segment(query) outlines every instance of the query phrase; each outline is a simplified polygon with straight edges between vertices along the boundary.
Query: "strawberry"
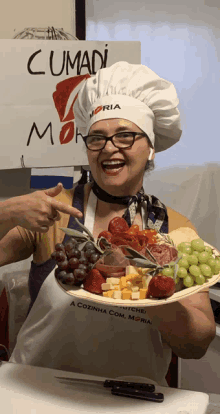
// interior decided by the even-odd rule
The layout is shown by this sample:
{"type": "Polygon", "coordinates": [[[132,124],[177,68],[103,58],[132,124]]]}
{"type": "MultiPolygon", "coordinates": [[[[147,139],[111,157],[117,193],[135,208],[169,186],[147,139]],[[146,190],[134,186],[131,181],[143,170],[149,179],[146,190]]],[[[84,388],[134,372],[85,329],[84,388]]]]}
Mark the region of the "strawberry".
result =
{"type": "Polygon", "coordinates": [[[103,276],[100,272],[99,270],[93,268],[89,273],[87,277],[85,282],[83,283],[84,287],[85,290],[91,293],[100,294],[102,293],[102,290],[101,285],[106,282],[105,278],[103,276]]]}
{"type": "Polygon", "coordinates": [[[126,221],[126,220],[121,217],[115,217],[109,222],[108,231],[114,235],[121,232],[125,232],[130,229],[129,228],[129,227],[126,221]]]}
{"type": "Polygon", "coordinates": [[[166,298],[172,296],[175,292],[175,282],[172,278],[158,273],[158,274],[151,279],[148,288],[147,296],[149,297],[161,299],[159,298],[166,298]]]}

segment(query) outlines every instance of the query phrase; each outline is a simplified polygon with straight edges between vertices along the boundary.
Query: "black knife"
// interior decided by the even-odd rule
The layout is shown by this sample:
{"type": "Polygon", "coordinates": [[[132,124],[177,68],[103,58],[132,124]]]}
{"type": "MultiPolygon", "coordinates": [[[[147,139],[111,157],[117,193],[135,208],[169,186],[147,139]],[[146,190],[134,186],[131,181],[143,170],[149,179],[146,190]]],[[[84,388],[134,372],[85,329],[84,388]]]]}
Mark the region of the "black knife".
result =
{"type": "Polygon", "coordinates": [[[98,385],[102,385],[106,388],[121,387],[123,387],[123,389],[128,388],[130,389],[141,390],[152,393],[155,391],[155,385],[152,384],[142,383],[129,382],[117,380],[112,380],[108,379],[103,381],[103,380],[82,379],[80,378],[62,377],[58,377],[56,376],[55,378],[61,381],[67,382],[80,383],[89,383],[98,385]]]}
{"type": "Polygon", "coordinates": [[[164,401],[164,395],[161,393],[155,393],[146,391],[142,389],[137,389],[119,386],[115,386],[111,389],[111,393],[114,395],[120,396],[133,398],[140,399],[153,402],[157,402],[160,403],[164,401]]]}

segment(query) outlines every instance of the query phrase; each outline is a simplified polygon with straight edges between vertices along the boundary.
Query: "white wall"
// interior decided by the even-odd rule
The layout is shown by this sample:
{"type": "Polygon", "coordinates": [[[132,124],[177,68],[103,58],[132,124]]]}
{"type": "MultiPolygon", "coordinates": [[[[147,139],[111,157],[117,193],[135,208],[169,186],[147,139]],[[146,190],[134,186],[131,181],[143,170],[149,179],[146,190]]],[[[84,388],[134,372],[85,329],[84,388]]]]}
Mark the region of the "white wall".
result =
{"type": "Polygon", "coordinates": [[[6,0],[1,8],[0,19],[0,38],[5,39],[13,38],[15,34],[27,27],[33,27],[42,28],[46,27],[63,28],[64,31],[69,33],[75,36],[75,0],[6,0]]]}
{"type": "Polygon", "coordinates": [[[179,95],[183,132],[180,142],[168,150],[156,156],[156,164],[160,167],[178,164],[200,164],[206,162],[220,162],[220,130],[219,126],[220,66],[219,60],[220,52],[220,5],[219,0],[163,0],[119,0],[115,3],[108,0],[87,0],[86,10],[87,22],[87,40],[140,40],[142,47],[142,63],[148,66],[162,77],[174,83],[179,95]]]}

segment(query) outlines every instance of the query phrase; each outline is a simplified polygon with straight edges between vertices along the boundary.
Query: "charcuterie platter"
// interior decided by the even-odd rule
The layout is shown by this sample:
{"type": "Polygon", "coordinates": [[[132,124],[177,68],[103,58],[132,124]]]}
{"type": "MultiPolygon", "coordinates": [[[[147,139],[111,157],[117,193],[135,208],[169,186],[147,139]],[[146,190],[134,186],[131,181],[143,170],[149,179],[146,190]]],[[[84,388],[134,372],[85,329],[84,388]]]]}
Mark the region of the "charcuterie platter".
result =
{"type": "Polygon", "coordinates": [[[84,232],[80,232],[70,229],[62,229],[70,238],[65,245],[56,245],[55,252],[51,255],[56,261],[55,277],[62,290],[72,296],[99,304],[115,306],[143,307],[163,305],[181,300],[204,290],[217,283],[220,278],[220,255],[216,249],[201,239],[193,229],[186,227],[182,227],[168,234],[162,234],[153,229],[141,231],[136,226],[126,227],[128,223],[117,217],[110,222],[108,230],[101,232],[96,242],[88,230],[82,225],[84,232]]]}

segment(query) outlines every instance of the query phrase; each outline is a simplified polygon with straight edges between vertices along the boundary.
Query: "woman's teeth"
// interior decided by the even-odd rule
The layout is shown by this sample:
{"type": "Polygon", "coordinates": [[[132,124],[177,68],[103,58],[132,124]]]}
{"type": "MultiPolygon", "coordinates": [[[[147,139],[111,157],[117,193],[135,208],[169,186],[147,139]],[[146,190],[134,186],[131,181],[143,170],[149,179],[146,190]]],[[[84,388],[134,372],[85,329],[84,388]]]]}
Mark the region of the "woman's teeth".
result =
{"type": "Polygon", "coordinates": [[[105,169],[116,170],[123,167],[125,163],[126,162],[120,161],[106,161],[102,163],[102,167],[105,169]]]}

